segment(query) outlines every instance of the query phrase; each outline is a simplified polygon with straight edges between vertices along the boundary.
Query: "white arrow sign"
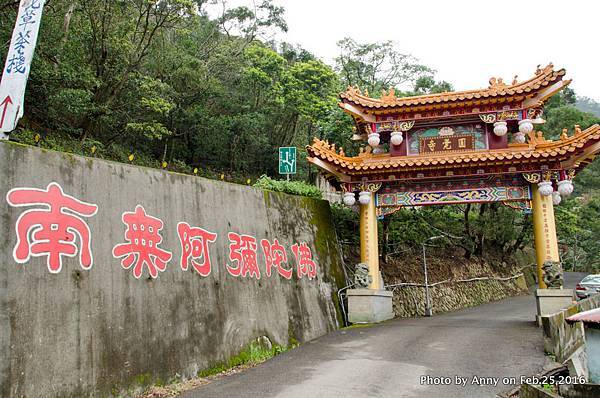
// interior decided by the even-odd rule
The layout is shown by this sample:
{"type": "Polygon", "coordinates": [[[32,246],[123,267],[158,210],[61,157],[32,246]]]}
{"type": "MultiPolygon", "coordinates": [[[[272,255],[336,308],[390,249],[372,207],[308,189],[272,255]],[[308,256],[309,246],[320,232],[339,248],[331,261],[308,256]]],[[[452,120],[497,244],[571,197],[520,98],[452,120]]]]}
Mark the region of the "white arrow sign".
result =
{"type": "Polygon", "coordinates": [[[12,132],[16,127],[18,121],[23,115],[23,110],[25,89],[36,44],[45,0],[20,0],[19,10],[12,37],[0,84],[0,138],[7,138],[4,133],[12,132]]]}

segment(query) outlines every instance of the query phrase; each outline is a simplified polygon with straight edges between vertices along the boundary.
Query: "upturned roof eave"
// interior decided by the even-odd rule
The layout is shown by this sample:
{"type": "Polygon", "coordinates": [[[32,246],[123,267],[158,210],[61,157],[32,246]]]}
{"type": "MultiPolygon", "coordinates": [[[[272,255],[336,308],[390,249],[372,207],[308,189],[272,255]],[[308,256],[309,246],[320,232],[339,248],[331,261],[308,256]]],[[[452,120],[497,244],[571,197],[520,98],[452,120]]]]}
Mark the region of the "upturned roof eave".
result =
{"type": "MultiPolygon", "coordinates": [[[[341,101],[340,106],[346,110],[351,106],[357,109],[364,114],[377,113],[377,111],[391,111],[395,110],[402,111],[412,108],[429,107],[438,107],[459,106],[463,104],[471,104],[489,102],[521,101],[534,98],[538,101],[537,94],[558,83],[567,72],[563,69],[554,71],[551,63],[529,80],[511,85],[505,85],[501,83],[482,89],[453,92],[449,92],[409,97],[395,97],[392,91],[381,98],[374,98],[362,94],[358,88],[349,87],[347,91],[340,94],[341,101]]],[[[538,99],[543,101],[569,84],[569,79],[555,89],[538,99]]]]}
{"type": "Polygon", "coordinates": [[[334,171],[339,176],[355,175],[377,173],[392,173],[400,171],[447,168],[468,167],[475,165],[510,165],[516,162],[543,163],[560,162],[561,166],[573,168],[578,168],[581,162],[593,159],[600,151],[600,125],[594,125],[584,131],[577,129],[575,135],[571,136],[563,135],[560,140],[552,141],[544,139],[541,133],[529,133],[529,144],[512,145],[502,149],[473,151],[456,153],[442,153],[425,156],[401,156],[393,157],[388,154],[382,155],[374,155],[370,154],[354,157],[349,157],[339,154],[328,143],[316,140],[313,145],[307,146],[307,150],[310,156],[309,161],[328,172],[334,171]]]}

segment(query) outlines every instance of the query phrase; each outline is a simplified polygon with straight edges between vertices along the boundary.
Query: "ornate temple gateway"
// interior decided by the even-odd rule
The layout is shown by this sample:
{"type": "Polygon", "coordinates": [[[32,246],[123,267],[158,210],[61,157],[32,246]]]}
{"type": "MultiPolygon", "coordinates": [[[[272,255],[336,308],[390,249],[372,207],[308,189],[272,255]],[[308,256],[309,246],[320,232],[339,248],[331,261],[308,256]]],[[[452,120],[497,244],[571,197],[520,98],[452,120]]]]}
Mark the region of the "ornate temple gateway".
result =
{"type": "Polygon", "coordinates": [[[564,129],[559,140],[550,141],[534,129],[537,124],[543,123],[543,107],[547,100],[569,84],[571,80],[563,80],[565,69],[555,70],[551,64],[542,69],[538,67],[531,79],[520,82],[516,78],[508,85],[500,78],[490,78],[488,87],[483,89],[408,97],[397,97],[392,88],[377,99],[350,86],[342,95],[339,106],[355,120],[356,129],[352,139],[367,142],[356,157],[347,157],[343,148],[315,139],[313,144],[307,147],[310,162],[322,169],[327,178],[344,191],[344,203],[352,207],[358,199],[360,210],[361,262],[368,264],[371,290],[382,290],[378,259],[377,218],[392,213],[405,206],[497,202],[533,213],[535,241],[540,289],[545,289],[553,267],[560,262],[555,227],[553,206],[573,191],[572,178],[600,152],[600,126],[595,125],[583,131],[576,125],[572,134],[564,129]]]}

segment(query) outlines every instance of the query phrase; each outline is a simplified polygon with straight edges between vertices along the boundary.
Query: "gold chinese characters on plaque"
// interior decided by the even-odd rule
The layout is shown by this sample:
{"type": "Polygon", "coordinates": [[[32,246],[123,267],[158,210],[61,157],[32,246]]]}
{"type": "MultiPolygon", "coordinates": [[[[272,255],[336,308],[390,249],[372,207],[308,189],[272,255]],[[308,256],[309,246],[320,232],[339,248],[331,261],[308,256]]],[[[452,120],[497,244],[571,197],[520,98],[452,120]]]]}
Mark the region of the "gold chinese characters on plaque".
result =
{"type": "Polygon", "coordinates": [[[473,150],[475,149],[475,137],[472,135],[453,135],[451,136],[425,137],[420,137],[420,154],[447,152],[455,152],[473,150]]]}

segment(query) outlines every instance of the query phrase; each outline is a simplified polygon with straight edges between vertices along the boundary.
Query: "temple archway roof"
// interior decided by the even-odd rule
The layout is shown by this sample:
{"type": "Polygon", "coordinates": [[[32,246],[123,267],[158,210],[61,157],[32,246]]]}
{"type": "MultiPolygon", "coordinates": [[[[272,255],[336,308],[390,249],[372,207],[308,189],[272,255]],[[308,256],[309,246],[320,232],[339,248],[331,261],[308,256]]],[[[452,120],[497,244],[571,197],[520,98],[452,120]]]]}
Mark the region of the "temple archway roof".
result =
{"type": "Polygon", "coordinates": [[[340,95],[343,102],[339,105],[350,113],[358,114],[344,105],[347,104],[361,109],[367,113],[375,112],[379,110],[395,110],[402,111],[408,108],[427,106],[439,107],[458,106],[462,103],[473,105],[480,103],[519,101],[526,99],[534,99],[542,102],[570,83],[571,80],[561,81],[566,72],[565,69],[554,70],[554,65],[550,64],[543,68],[538,68],[533,77],[525,81],[519,82],[515,78],[511,84],[505,84],[501,78],[491,78],[488,88],[472,90],[442,93],[408,97],[397,97],[393,88],[388,92],[384,91],[381,98],[374,98],[362,93],[358,87],[350,87],[340,95]]]}
{"type": "Polygon", "coordinates": [[[558,162],[561,166],[576,169],[590,162],[600,150],[600,125],[595,124],[583,131],[576,125],[574,134],[569,136],[565,128],[559,140],[548,140],[544,138],[541,132],[533,132],[528,134],[528,142],[524,144],[510,144],[508,148],[489,150],[409,156],[390,156],[390,154],[372,154],[368,149],[355,157],[349,157],[345,155],[343,149],[338,150],[328,142],[315,139],[312,145],[307,146],[308,160],[333,175],[339,180],[345,180],[344,176],[378,173],[386,173],[405,170],[425,170],[439,168],[454,168],[492,165],[496,166],[523,163],[543,163],[558,162]]]}

